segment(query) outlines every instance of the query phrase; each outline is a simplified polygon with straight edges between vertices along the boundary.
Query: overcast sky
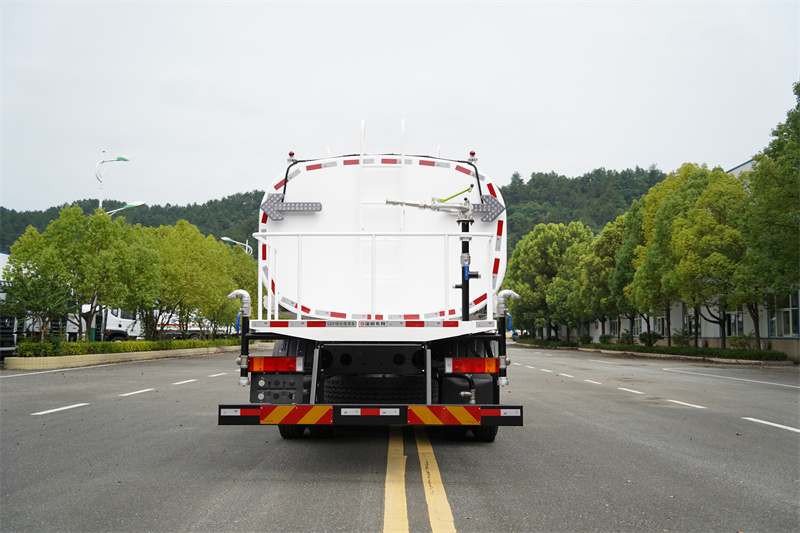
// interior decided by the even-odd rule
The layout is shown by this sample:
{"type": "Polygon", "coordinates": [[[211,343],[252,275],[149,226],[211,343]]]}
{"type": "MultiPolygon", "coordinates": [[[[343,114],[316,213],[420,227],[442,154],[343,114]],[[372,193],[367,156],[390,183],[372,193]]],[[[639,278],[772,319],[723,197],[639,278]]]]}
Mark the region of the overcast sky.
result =
{"type": "Polygon", "coordinates": [[[533,171],[553,171],[573,178],[599,167],[618,170],[654,165],[668,173],[687,161],[732,168],[765,148],[771,132],[795,103],[791,85],[800,78],[800,2],[395,2],[290,2],[16,2],[2,1],[2,135],[0,204],[17,211],[42,209],[80,199],[99,197],[100,189],[94,174],[97,161],[124,154],[131,162],[106,165],[104,198],[164,205],[198,203],[267,186],[283,169],[290,149],[302,160],[359,152],[362,119],[367,120],[366,152],[401,152],[401,119],[405,120],[405,153],[464,159],[475,149],[480,170],[502,186],[518,171],[526,180],[533,171]]]}

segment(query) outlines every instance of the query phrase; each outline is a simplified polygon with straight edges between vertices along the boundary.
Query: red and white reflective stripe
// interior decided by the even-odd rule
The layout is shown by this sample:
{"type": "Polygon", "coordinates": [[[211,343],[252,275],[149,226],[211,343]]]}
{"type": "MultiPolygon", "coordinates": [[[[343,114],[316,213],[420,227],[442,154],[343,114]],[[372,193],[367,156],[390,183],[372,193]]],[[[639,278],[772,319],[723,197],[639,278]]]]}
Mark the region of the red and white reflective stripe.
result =
{"type": "Polygon", "coordinates": [[[423,317],[427,319],[439,317],[443,317],[446,315],[446,311],[437,311],[439,312],[434,312],[425,314],[423,317]]]}
{"type": "Polygon", "coordinates": [[[456,165],[456,170],[470,176],[474,176],[474,172],[470,169],[463,167],[459,165],[456,165]]]}
{"type": "Polygon", "coordinates": [[[400,416],[400,408],[343,408],[339,411],[341,416],[353,416],[357,417],[362,416],[400,416]]]}
{"type": "Polygon", "coordinates": [[[380,314],[373,315],[371,314],[354,314],[353,313],[352,318],[356,320],[384,320],[384,315],[380,314]]]}
{"type": "Polygon", "coordinates": [[[497,198],[497,194],[495,191],[492,183],[488,183],[487,186],[488,189],[490,194],[494,197],[497,198]]]}
{"type": "Polygon", "coordinates": [[[343,163],[344,166],[356,165],[360,164],[360,160],[358,159],[351,159],[347,160],[344,160],[343,163]]]}
{"type": "Polygon", "coordinates": [[[235,408],[237,409],[220,409],[220,416],[260,416],[260,408],[242,409],[235,408]]]}
{"type": "Polygon", "coordinates": [[[502,238],[504,226],[504,222],[501,218],[500,220],[498,220],[496,235],[495,251],[499,252],[501,250],[502,238]]]}
{"type": "Polygon", "coordinates": [[[333,312],[321,310],[315,310],[315,314],[320,316],[324,316],[326,317],[343,319],[347,318],[347,317],[346,313],[337,312],[333,312]]]}
{"type": "MultiPolygon", "coordinates": [[[[434,327],[453,328],[458,328],[462,322],[458,320],[394,321],[385,321],[381,320],[367,321],[344,320],[338,321],[314,320],[276,320],[268,321],[251,321],[251,326],[255,328],[262,327],[272,328],[309,327],[319,328],[322,327],[390,327],[413,328],[430,328],[434,327]]],[[[474,323],[479,327],[495,327],[495,321],[475,321],[474,323]]]]}
{"type": "Polygon", "coordinates": [[[281,303],[289,306],[296,309],[298,306],[298,304],[292,300],[289,299],[283,296],[282,296],[280,300],[281,303]]]}
{"type": "Polygon", "coordinates": [[[487,295],[485,292],[484,294],[480,296],[471,302],[471,306],[473,306],[473,307],[478,305],[487,299],[487,295]]]}
{"type": "Polygon", "coordinates": [[[286,183],[297,176],[301,173],[301,169],[297,168],[292,172],[284,179],[279,182],[274,186],[274,190],[278,190],[282,188],[286,183]]]}
{"type": "Polygon", "coordinates": [[[522,414],[520,409],[497,409],[487,408],[483,407],[481,411],[482,416],[489,416],[512,417],[518,417],[522,414]]]}
{"type": "Polygon", "coordinates": [[[420,319],[420,315],[416,314],[406,314],[404,315],[389,315],[389,320],[418,320],[420,319]]]}
{"type": "Polygon", "coordinates": [[[494,261],[492,277],[492,288],[495,289],[497,284],[497,279],[499,271],[500,259],[501,258],[495,258],[494,261]]]}
{"type": "Polygon", "coordinates": [[[435,161],[420,159],[419,161],[419,165],[423,166],[427,166],[445,168],[450,168],[450,163],[443,162],[439,161],[435,161]]]}
{"type": "Polygon", "coordinates": [[[331,161],[331,162],[311,164],[306,166],[306,170],[309,171],[318,170],[318,169],[335,167],[339,164],[335,161],[331,161]]]}

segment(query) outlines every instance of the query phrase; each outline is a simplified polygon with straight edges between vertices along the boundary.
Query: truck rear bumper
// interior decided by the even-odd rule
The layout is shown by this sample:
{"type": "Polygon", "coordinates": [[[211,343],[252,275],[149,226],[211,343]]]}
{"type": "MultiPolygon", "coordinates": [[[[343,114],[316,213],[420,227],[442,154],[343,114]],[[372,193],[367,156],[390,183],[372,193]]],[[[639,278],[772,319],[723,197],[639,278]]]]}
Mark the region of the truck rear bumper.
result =
{"type": "Polygon", "coordinates": [[[281,405],[240,404],[236,405],[218,405],[218,425],[316,425],[349,426],[483,426],[523,426],[523,414],[521,405],[311,405],[281,405]]]}

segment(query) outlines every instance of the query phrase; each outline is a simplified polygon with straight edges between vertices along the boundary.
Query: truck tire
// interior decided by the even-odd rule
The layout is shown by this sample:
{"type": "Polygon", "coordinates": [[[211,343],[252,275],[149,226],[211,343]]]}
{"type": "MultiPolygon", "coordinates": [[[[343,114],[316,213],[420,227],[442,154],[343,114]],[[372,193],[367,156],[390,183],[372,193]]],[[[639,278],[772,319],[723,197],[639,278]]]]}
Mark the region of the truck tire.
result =
{"type": "Polygon", "coordinates": [[[306,426],[302,425],[288,425],[278,425],[279,432],[282,438],[287,439],[294,439],[301,438],[305,430],[306,426]]]}
{"type": "MultiPolygon", "coordinates": [[[[334,404],[426,404],[426,384],[424,376],[365,377],[340,375],[327,378],[324,384],[324,402],[334,404]]],[[[432,384],[432,400],[434,404],[438,401],[438,383],[434,380],[432,384]]]]}
{"type": "Polygon", "coordinates": [[[481,426],[472,428],[473,435],[477,441],[482,442],[494,442],[495,439],[498,432],[498,426],[481,426]]]}

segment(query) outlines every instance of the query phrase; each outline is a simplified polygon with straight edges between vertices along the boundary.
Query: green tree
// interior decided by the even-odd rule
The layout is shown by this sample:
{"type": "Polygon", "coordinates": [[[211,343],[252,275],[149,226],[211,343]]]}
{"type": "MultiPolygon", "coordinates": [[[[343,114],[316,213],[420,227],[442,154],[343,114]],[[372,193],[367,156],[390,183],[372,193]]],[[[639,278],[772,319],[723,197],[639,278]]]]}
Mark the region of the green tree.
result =
{"type": "Polygon", "coordinates": [[[546,328],[548,339],[552,328],[557,334],[553,321],[553,314],[547,303],[547,290],[557,275],[563,263],[565,253],[575,242],[582,241],[589,242],[592,238],[592,231],[579,222],[572,222],[567,226],[560,224],[540,224],[530,233],[523,238],[515,249],[508,267],[508,272],[504,286],[517,292],[522,298],[510,301],[510,309],[517,323],[529,331],[534,331],[536,326],[546,328]]]}
{"type": "Polygon", "coordinates": [[[48,248],[45,237],[36,230],[32,225],[11,248],[11,255],[5,271],[9,285],[6,289],[8,298],[4,306],[4,313],[28,317],[33,320],[34,327],[39,327],[41,341],[44,341],[51,323],[54,319],[62,318],[76,310],[77,306],[71,294],[65,271],[61,268],[58,255],[54,249],[48,248]]]}

